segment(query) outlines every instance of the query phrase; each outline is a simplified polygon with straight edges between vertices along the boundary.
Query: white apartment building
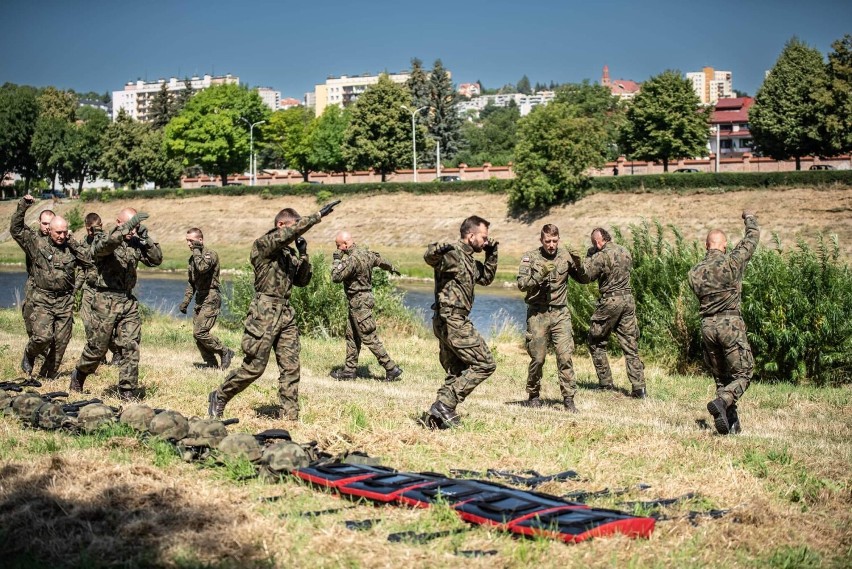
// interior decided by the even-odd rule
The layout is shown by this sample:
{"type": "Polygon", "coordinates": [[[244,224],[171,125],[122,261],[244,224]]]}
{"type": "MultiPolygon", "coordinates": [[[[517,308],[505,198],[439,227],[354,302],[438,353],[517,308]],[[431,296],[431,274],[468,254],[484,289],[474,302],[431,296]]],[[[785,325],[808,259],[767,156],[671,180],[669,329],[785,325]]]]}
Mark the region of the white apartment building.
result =
{"type": "MultiPolygon", "coordinates": [[[[364,74],[359,76],[351,76],[329,77],[324,84],[315,85],[315,90],[312,98],[310,93],[306,94],[306,102],[313,102],[316,116],[320,116],[328,105],[336,105],[342,108],[347,107],[355,102],[360,94],[364,92],[367,87],[378,83],[379,75],[364,74]]],[[[394,83],[404,83],[409,79],[410,75],[408,71],[387,75],[394,83]]]]}
{"type": "Polygon", "coordinates": [[[459,114],[463,115],[470,110],[474,111],[476,115],[489,104],[499,107],[507,107],[513,101],[518,106],[521,116],[527,116],[535,106],[544,105],[554,100],[556,96],[555,91],[542,91],[531,95],[526,95],[518,93],[491,95],[486,95],[472,98],[468,101],[460,101],[457,106],[459,114]]]}
{"type": "MultiPolygon", "coordinates": [[[[121,109],[124,109],[127,114],[137,120],[148,123],[151,102],[164,83],[169,91],[179,91],[185,89],[185,81],[172,77],[167,81],[163,79],[150,82],[139,80],[135,82],[128,82],[121,91],[113,91],[112,102],[112,119],[116,119],[121,109]]],[[[228,74],[224,76],[203,75],[203,77],[193,76],[190,80],[190,88],[194,91],[199,91],[214,85],[234,84],[239,85],[239,78],[228,74]]]]}
{"type": "Polygon", "coordinates": [[[707,105],[714,104],[720,99],[733,97],[732,74],[730,71],[717,71],[710,67],[704,67],[702,71],[686,73],[686,77],[691,83],[702,104],[707,105]]]}
{"type": "Polygon", "coordinates": [[[269,87],[258,87],[256,90],[265,105],[270,108],[273,112],[281,108],[281,93],[269,87]]]}

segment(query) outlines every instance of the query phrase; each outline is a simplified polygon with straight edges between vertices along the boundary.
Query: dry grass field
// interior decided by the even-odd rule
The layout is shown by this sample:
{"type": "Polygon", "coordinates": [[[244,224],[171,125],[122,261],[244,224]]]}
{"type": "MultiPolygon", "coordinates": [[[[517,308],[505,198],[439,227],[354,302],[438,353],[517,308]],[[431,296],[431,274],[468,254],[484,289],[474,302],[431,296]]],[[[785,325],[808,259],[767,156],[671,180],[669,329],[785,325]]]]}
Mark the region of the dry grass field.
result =
{"type": "MultiPolygon", "coordinates": [[[[554,363],[548,359],[543,396],[554,404],[539,411],[506,404],[523,398],[527,359],[520,337],[503,332],[490,341],[498,362],[497,372],[460,407],[464,425],[452,431],[426,431],[414,419],[429,406],[442,379],[434,340],[425,332],[399,334],[380,326],[388,348],[406,372],[401,382],[390,384],[372,380],[382,372],[370,354],[362,355],[362,379],[341,384],[327,376],[345,354],[342,341],[303,338],[300,422],[268,419],[263,412],[275,399],[277,371],[273,362],[260,380],[229,404],[225,416],[241,419],[230,432],[254,432],[273,427],[288,428],[296,441],[315,441],[330,453],[361,450],[400,470],[448,472],[450,468],[528,470],[549,474],[571,469],[581,474],[577,481],[545,483],[539,490],[557,495],[579,490],[626,489],[622,495],[590,499],[590,505],[664,516],[650,539],[603,538],[572,546],[549,540],[518,539],[479,527],[423,544],[387,542],[390,533],[444,531],[465,526],[447,509],[416,510],[350,503],[290,479],[273,485],[245,477],[246,465],[213,466],[183,463],[167,444],[117,431],[81,436],[30,430],[13,417],[0,417],[0,540],[4,567],[589,567],[849,567],[852,556],[852,389],[754,384],[741,402],[742,435],[721,437],[708,427],[705,406],[713,391],[709,377],[670,375],[651,362],[646,367],[650,399],[639,403],[619,393],[594,391],[594,370],[586,354],[576,355],[579,415],[567,415],[559,408],[554,363]],[[659,509],[622,503],[679,497],[695,492],[693,498],[659,509]],[[347,520],[381,520],[362,532],[345,528],[347,520]],[[720,519],[688,513],[728,510],[720,519]],[[461,551],[491,552],[487,557],[465,558],[461,551]],[[310,518],[302,513],[333,510],[310,518]]],[[[192,364],[199,361],[187,323],[155,315],[143,324],[141,376],[149,405],[198,416],[206,411],[206,393],[222,380],[223,372],[196,370],[192,364]]],[[[19,311],[0,310],[0,375],[15,378],[25,337],[19,311]]],[[[118,406],[110,388],[117,382],[117,370],[104,366],[87,383],[88,395],[118,406]]],[[[78,320],[60,380],[45,383],[42,392],[66,388],[70,370],[82,347],[82,328],[78,320]]],[[[613,362],[617,386],[627,388],[622,360],[613,362]]],[[[239,333],[219,330],[227,345],[239,346],[239,333]]]]}

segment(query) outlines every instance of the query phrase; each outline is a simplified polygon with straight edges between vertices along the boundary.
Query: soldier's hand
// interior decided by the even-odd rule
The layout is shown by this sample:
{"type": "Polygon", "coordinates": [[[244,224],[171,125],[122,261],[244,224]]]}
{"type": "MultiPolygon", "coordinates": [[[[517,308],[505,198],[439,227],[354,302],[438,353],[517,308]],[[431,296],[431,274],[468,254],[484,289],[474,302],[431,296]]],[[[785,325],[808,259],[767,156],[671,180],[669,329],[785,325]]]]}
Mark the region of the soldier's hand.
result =
{"type": "Polygon", "coordinates": [[[323,206],[319,211],[320,217],[324,217],[332,213],[334,207],[338,205],[342,200],[336,200],[323,206]]]}
{"type": "Polygon", "coordinates": [[[435,252],[436,254],[443,255],[454,249],[454,245],[447,243],[443,243],[437,245],[435,252]]]}
{"type": "Polygon", "coordinates": [[[597,252],[597,248],[595,246],[591,246],[587,251],[587,256],[589,257],[593,255],[597,252]]]}
{"type": "Polygon", "coordinates": [[[181,304],[179,307],[179,311],[184,314],[186,314],[188,309],[188,304],[181,304]]]}
{"type": "Polygon", "coordinates": [[[545,277],[555,270],[556,264],[551,261],[543,264],[541,268],[541,273],[542,277],[545,277]]]}
{"type": "Polygon", "coordinates": [[[295,243],[296,248],[300,255],[301,256],[307,256],[307,241],[302,237],[300,236],[296,238],[295,243]]]}
{"type": "Polygon", "coordinates": [[[397,276],[401,276],[401,275],[400,271],[395,268],[391,268],[389,272],[393,275],[397,276]]]}
{"type": "Polygon", "coordinates": [[[484,250],[489,256],[497,252],[499,242],[490,238],[488,238],[484,247],[484,250]]]}
{"type": "Polygon", "coordinates": [[[203,243],[199,240],[192,240],[191,245],[191,249],[196,249],[201,250],[203,247],[203,243]]]}
{"type": "Polygon", "coordinates": [[[744,220],[748,218],[749,217],[754,217],[755,215],[753,211],[749,210],[744,210],[742,213],[742,217],[744,220]]]}
{"type": "Polygon", "coordinates": [[[138,227],[144,221],[149,218],[149,214],[143,212],[139,212],[134,214],[127,223],[128,227],[131,229],[138,227]]]}
{"type": "Polygon", "coordinates": [[[35,203],[35,199],[31,194],[27,193],[27,194],[23,196],[23,203],[28,207],[35,203]]]}
{"type": "Polygon", "coordinates": [[[147,228],[143,225],[139,225],[136,230],[136,234],[139,239],[144,241],[148,241],[150,237],[149,236],[147,228]]]}
{"type": "Polygon", "coordinates": [[[342,251],[338,250],[335,250],[332,255],[334,260],[336,261],[340,261],[342,258],[342,251]]]}

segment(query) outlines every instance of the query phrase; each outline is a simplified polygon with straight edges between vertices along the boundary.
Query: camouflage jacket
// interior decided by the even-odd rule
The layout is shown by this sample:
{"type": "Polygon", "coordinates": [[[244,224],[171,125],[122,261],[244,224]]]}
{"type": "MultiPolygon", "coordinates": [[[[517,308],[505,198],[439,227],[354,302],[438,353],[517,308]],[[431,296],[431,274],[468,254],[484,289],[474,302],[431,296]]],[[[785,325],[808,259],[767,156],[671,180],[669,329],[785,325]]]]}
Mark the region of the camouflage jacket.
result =
{"type": "Polygon", "coordinates": [[[56,245],[49,237],[45,237],[25,225],[24,217],[27,206],[22,200],[12,217],[10,232],[14,239],[24,251],[30,262],[29,277],[33,286],[44,291],[70,294],[74,290],[76,270],[78,266],[84,269],[92,264],[86,250],[70,238],[63,245],[56,245]]]}
{"type": "Polygon", "coordinates": [[[188,304],[196,290],[200,294],[205,294],[212,289],[219,290],[219,278],[220,270],[218,256],[215,251],[207,247],[202,246],[201,248],[193,248],[191,256],[188,260],[188,282],[185,293],[183,304],[188,304]]]}
{"type": "Polygon", "coordinates": [[[119,225],[108,234],[101,230],[96,230],[92,239],[91,252],[97,271],[97,277],[96,284],[97,288],[120,293],[131,294],[137,282],[137,268],[139,261],[150,267],[160,266],[163,259],[162,251],[159,245],[151,239],[143,240],[136,236],[126,240],[119,225]]]}
{"type": "Polygon", "coordinates": [[[292,286],[304,287],[310,282],[312,275],[312,268],[308,257],[300,255],[290,244],[311,227],[320,221],[320,215],[317,213],[303,218],[291,227],[284,227],[272,229],[254,242],[250,258],[255,274],[254,286],[256,293],[287,301],[290,297],[292,286]]]}
{"type": "Polygon", "coordinates": [[[526,293],[525,302],[532,307],[545,308],[550,306],[559,307],[567,305],[567,290],[569,277],[579,280],[579,273],[574,261],[567,251],[558,248],[554,256],[547,255],[542,247],[523,254],[518,271],[517,282],[518,289],[526,293]],[[549,262],[555,263],[555,269],[545,276],[541,275],[544,265],[549,262]]]}
{"type": "Polygon", "coordinates": [[[487,256],[484,263],[475,259],[473,249],[467,244],[459,240],[450,251],[443,255],[436,252],[442,244],[434,243],[429,245],[424,256],[425,262],[434,268],[435,292],[435,303],[432,308],[440,314],[454,309],[469,314],[474,301],[474,287],[476,283],[485,286],[490,285],[496,274],[498,255],[496,251],[487,256]]]}
{"type": "Polygon", "coordinates": [[[366,248],[361,248],[354,245],[344,252],[340,259],[334,259],[331,276],[333,282],[344,284],[344,290],[347,296],[351,298],[354,294],[372,291],[372,268],[377,267],[390,272],[394,269],[391,263],[384,259],[381,255],[366,248]]]}
{"type": "MultiPolygon", "coordinates": [[[[15,232],[16,216],[20,214],[20,225],[17,230],[23,239],[25,235],[29,235],[46,242],[49,242],[49,237],[41,232],[37,224],[33,227],[26,226],[24,222],[25,211],[30,207],[20,200],[16,211],[13,215],[10,232],[15,240],[21,246],[21,242],[15,236],[15,232]]],[[[25,249],[25,265],[29,281],[31,277],[32,257],[25,249]]]]}
{"type": "Polygon", "coordinates": [[[746,234],[729,255],[714,249],[708,250],[704,259],[690,270],[688,277],[690,286],[700,302],[699,310],[701,317],[712,316],[723,311],[736,311],[740,310],[742,282],[744,271],[758,244],[760,235],[758,223],[754,216],[750,216],[745,219],[746,234]]]}
{"type": "Polygon", "coordinates": [[[597,280],[601,295],[618,292],[632,292],[630,281],[630,275],[633,263],[629,250],[622,246],[610,241],[605,243],[602,249],[594,252],[590,249],[589,253],[583,262],[580,282],[587,283],[597,280]]]}

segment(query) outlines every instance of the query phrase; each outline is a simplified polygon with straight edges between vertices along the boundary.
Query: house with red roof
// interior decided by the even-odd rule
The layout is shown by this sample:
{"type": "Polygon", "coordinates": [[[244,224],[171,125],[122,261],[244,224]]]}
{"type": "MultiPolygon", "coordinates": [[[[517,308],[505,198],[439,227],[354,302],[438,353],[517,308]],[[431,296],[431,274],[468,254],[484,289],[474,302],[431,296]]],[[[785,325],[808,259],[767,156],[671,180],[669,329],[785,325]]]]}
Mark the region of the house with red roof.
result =
{"type": "Polygon", "coordinates": [[[737,98],[722,98],[717,101],[711,117],[711,133],[709,141],[709,148],[711,153],[719,153],[723,157],[740,157],[745,153],[750,153],[753,149],[753,140],[749,128],[748,117],[749,109],[755,101],[752,97],[739,97],[737,98]]]}

